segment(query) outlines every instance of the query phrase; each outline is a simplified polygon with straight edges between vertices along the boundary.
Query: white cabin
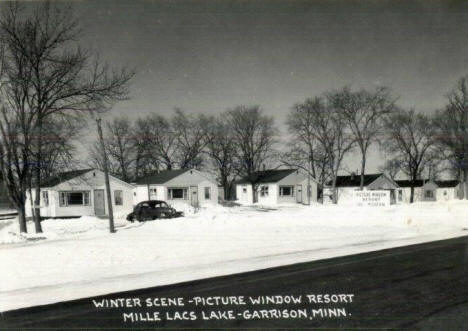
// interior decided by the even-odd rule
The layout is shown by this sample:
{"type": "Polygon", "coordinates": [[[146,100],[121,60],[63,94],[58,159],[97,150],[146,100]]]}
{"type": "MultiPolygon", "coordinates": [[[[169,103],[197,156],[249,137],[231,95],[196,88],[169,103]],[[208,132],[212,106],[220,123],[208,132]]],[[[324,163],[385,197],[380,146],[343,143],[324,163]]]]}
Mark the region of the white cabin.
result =
{"type": "Polygon", "coordinates": [[[296,169],[278,169],[274,170],[267,170],[255,172],[252,176],[247,176],[236,182],[236,197],[239,202],[245,204],[253,204],[253,182],[257,187],[257,202],[261,204],[266,204],[273,205],[281,203],[290,203],[309,204],[309,202],[316,202],[318,195],[318,185],[317,181],[300,170],[296,169]]]}
{"type": "Polygon", "coordinates": [[[410,180],[398,180],[396,181],[403,190],[403,198],[404,202],[410,202],[411,190],[411,184],[414,185],[414,201],[445,201],[459,199],[463,197],[462,186],[457,180],[442,180],[438,181],[417,179],[412,184],[410,180]]]}
{"type": "Polygon", "coordinates": [[[189,205],[196,207],[218,203],[218,185],[215,179],[210,174],[193,169],[178,169],[176,170],[166,170],[160,171],[152,175],[146,176],[137,180],[135,186],[133,203],[136,204],[142,201],[151,200],[162,200],[175,207],[180,204],[189,205]]]}
{"type": "MultiPolygon", "coordinates": [[[[97,169],[82,169],[57,174],[57,176],[44,180],[41,189],[41,196],[40,203],[41,217],[66,217],[89,216],[104,216],[108,214],[108,203],[106,193],[104,173],[97,169]]],[[[112,198],[113,213],[127,212],[131,211],[133,203],[133,185],[125,182],[113,176],[109,176],[110,186],[112,198]]],[[[26,209],[26,214],[28,217],[32,216],[31,207],[31,202],[29,194],[27,192],[26,209]]],[[[33,202],[36,193],[33,189],[33,202]]]]}

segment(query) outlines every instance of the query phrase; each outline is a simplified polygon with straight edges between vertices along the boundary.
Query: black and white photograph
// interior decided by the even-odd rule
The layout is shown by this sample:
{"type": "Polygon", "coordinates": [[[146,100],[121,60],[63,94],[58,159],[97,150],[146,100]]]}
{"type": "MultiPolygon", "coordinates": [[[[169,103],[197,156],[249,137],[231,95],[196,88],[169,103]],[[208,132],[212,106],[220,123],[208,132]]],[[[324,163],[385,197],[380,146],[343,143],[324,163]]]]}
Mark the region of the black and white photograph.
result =
{"type": "Polygon", "coordinates": [[[404,330],[468,330],[468,1],[446,0],[19,0],[0,0],[0,330],[155,330],[159,329],[404,330]]]}

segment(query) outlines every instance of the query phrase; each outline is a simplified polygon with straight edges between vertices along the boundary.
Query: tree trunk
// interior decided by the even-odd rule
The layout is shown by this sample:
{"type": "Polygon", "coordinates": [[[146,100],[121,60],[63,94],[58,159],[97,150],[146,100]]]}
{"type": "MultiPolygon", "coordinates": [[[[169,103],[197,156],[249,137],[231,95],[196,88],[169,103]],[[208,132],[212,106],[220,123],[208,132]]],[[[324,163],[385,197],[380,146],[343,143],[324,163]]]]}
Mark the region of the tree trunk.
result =
{"type": "Polygon", "coordinates": [[[338,200],[338,193],[336,189],[336,182],[337,176],[335,175],[333,176],[332,185],[333,202],[335,204],[337,204],[338,200]]]}
{"type": "Polygon", "coordinates": [[[37,123],[38,129],[36,140],[37,142],[37,151],[36,164],[34,168],[35,176],[35,197],[33,218],[35,227],[35,233],[42,233],[41,221],[40,204],[40,199],[41,191],[40,187],[41,183],[41,174],[42,152],[42,120],[40,116],[37,123]]]}
{"type": "Polygon", "coordinates": [[[26,217],[25,212],[25,206],[23,201],[23,205],[18,207],[17,208],[19,225],[20,229],[20,233],[27,233],[26,217]]]}
{"type": "Polygon", "coordinates": [[[417,178],[416,173],[418,172],[413,172],[413,174],[411,176],[411,181],[410,198],[410,203],[413,203],[414,201],[414,194],[415,182],[417,178]]]}
{"type": "Polygon", "coordinates": [[[135,169],[134,178],[132,178],[136,181],[140,176],[140,155],[138,151],[136,156],[135,163],[135,169]]]}
{"type": "Polygon", "coordinates": [[[360,190],[363,190],[364,184],[364,177],[365,173],[366,159],[365,154],[363,154],[362,159],[361,167],[360,184],[360,190]]]}
{"type": "Polygon", "coordinates": [[[223,187],[224,197],[224,201],[229,200],[229,185],[227,177],[222,175],[221,182],[223,187]]]}
{"type": "Polygon", "coordinates": [[[128,182],[129,182],[129,180],[127,172],[123,162],[122,162],[121,166],[122,170],[122,177],[123,181],[128,182]]]}
{"type": "Polygon", "coordinates": [[[464,168],[462,172],[463,178],[462,184],[463,186],[463,199],[467,200],[468,198],[468,182],[467,184],[468,176],[468,169],[466,168],[464,168]]]}

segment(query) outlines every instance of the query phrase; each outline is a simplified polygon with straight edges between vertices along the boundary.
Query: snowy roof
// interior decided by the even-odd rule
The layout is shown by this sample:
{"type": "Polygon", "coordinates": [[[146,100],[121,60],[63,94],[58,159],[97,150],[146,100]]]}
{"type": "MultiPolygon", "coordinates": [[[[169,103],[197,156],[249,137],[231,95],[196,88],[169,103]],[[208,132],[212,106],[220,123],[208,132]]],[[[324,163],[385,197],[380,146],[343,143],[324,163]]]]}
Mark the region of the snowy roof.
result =
{"type": "Polygon", "coordinates": [[[191,169],[179,169],[175,170],[166,170],[160,171],[156,173],[142,177],[136,180],[136,184],[138,185],[149,184],[162,184],[169,181],[174,178],[186,172],[191,169]]]}
{"type": "Polygon", "coordinates": [[[72,179],[80,176],[94,169],[90,168],[87,169],[75,170],[64,172],[59,173],[56,175],[52,177],[46,179],[41,183],[41,187],[53,187],[61,183],[72,179]]]}
{"type": "MultiPolygon", "coordinates": [[[[459,184],[459,180],[441,180],[439,181],[435,181],[435,183],[438,187],[443,188],[450,188],[455,187],[459,184]]],[[[409,180],[397,180],[396,183],[401,187],[411,187],[411,181],[409,180]]],[[[425,186],[423,185],[429,181],[430,180],[426,180],[418,179],[419,180],[415,180],[415,184],[414,187],[420,187],[425,186]]]]}
{"type": "MultiPolygon", "coordinates": [[[[407,187],[411,187],[411,180],[397,180],[395,181],[400,187],[404,188],[407,187]]],[[[419,179],[414,181],[414,187],[422,187],[427,180],[423,180],[419,179]]]]}
{"type": "Polygon", "coordinates": [[[298,170],[296,169],[278,169],[274,170],[269,170],[259,171],[254,173],[250,176],[246,176],[242,178],[236,182],[237,184],[256,183],[273,183],[277,182],[281,180],[287,176],[298,170]]]}
{"type": "Polygon", "coordinates": [[[442,180],[440,181],[435,181],[435,183],[439,186],[437,187],[443,188],[447,188],[456,187],[459,183],[459,181],[457,180],[442,180]]]}
{"type": "MultiPolygon", "coordinates": [[[[336,183],[336,187],[351,187],[360,186],[360,182],[361,176],[357,174],[355,175],[341,176],[337,176],[336,183]]],[[[383,175],[382,173],[378,173],[376,174],[365,174],[364,177],[364,186],[367,186],[383,175]]],[[[327,185],[331,185],[331,181],[327,183],[327,185]]]]}

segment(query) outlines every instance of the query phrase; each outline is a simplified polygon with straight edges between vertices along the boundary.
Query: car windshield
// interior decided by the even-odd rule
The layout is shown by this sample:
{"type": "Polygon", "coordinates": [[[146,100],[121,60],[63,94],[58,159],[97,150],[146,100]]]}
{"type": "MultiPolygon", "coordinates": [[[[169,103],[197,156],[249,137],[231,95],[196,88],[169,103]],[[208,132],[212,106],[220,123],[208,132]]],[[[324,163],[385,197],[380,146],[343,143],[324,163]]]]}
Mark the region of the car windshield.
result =
{"type": "Polygon", "coordinates": [[[148,201],[146,202],[140,203],[139,207],[142,208],[152,208],[150,209],[157,208],[165,208],[169,207],[167,203],[163,201],[148,201]]]}
{"type": "Polygon", "coordinates": [[[161,201],[159,201],[151,203],[151,207],[154,208],[167,207],[167,204],[165,202],[161,201]]]}

